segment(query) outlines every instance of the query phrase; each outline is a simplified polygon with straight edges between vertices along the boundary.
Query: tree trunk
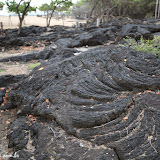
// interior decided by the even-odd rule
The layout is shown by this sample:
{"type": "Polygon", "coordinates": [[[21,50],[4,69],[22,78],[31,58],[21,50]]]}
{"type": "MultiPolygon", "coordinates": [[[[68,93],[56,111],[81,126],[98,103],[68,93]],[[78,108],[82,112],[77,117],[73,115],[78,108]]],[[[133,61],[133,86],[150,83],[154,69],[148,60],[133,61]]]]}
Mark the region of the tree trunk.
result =
{"type": "Polygon", "coordinates": [[[48,26],[49,28],[51,20],[54,12],[55,12],[56,6],[54,6],[52,10],[52,12],[48,20],[47,28],[48,26]]]}
{"type": "Polygon", "coordinates": [[[20,21],[19,25],[18,34],[19,36],[21,34],[22,28],[23,19],[18,20],[20,21]]]}
{"type": "Polygon", "coordinates": [[[155,20],[157,17],[158,5],[158,0],[156,2],[155,15],[155,20]]]}
{"type": "Polygon", "coordinates": [[[22,34],[21,33],[23,20],[24,20],[25,16],[29,10],[29,5],[30,7],[31,0],[29,0],[27,4],[26,4],[22,14],[22,17],[20,13],[19,7],[22,1],[23,3],[23,0],[20,0],[19,4],[16,6],[16,9],[18,14],[19,20],[19,24],[18,35],[22,34]]]}
{"type": "Polygon", "coordinates": [[[49,16],[49,12],[47,10],[46,21],[47,27],[49,27],[49,20],[48,22],[49,16]]]}
{"type": "Polygon", "coordinates": [[[89,24],[92,18],[93,13],[95,9],[99,2],[98,0],[94,6],[93,6],[91,11],[89,15],[89,17],[86,23],[86,25],[90,25],[89,24]]]}
{"type": "Polygon", "coordinates": [[[160,0],[159,0],[159,4],[158,11],[158,19],[160,16],[160,0]]]}
{"type": "Polygon", "coordinates": [[[48,20],[47,28],[48,26],[49,28],[51,20],[52,16],[50,16],[48,20]]]}

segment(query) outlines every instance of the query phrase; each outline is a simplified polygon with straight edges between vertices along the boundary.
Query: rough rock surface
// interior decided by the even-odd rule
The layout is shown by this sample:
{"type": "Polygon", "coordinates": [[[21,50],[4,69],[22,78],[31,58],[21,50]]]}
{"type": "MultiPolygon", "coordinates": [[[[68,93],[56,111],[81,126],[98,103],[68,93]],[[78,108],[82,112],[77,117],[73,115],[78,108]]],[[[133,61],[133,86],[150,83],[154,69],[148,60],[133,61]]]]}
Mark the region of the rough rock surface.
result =
{"type": "Polygon", "coordinates": [[[98,27],[98,28],[94,26],[87,28],[72,28],[61,26],[54,26],[49,28],[36,26],[24,27],[20,36],[17,35],[18,31],[17,29],[9,29],[5,31],[6,36],[4,37],[0,37],[0,47],[5,47],[5,49],[15,48],[19,49],[20,46],[33,46],[34,48],[41,47],[43,43],[46,46],[48,46],[57,40],[61,38],[73,38],[73,40],[70,45],[70,47],[78,47],[87,45],[90,46],[101,45],[108,41],[118,41],[127,36],[128,36],[132,37],[137,39],[135,40],[139,40],[141,36],[148,39],[148,38],[152,38],[152,34],[158,32],[160,32],[160,25],[156,25],[156,21],[136,21],[138,20],[128,21],[130,20],[121,21],[115,20],[117,21],[112,21],[107,25],[98,27]]]}
{"type": "Polygon", "coordinates": [[[7,49],[14,48],[12,47],[17,48],[20,46],[34,46],[35,48],[39,47],[43,44],[45,44],[46,47],[55,41],[60,38],[64,38],[73,37],[77,34],[83,33],[81,29],[76,29],[76,30],[72,28],[61,26],[54,26],[49,28],[49,30],[47,27],[31,26],[29,27],[24,27],[20,36],[18,36],[18,30],[16,29],[11,29],[5,30],[5,37],[0,37],[0,47],[4,47],[7,49]],[[37,43],[40,42],[42,43],[37,43]]]}
{"type": "Polygon", "coordinates": [[[6,91],[7,89],[16,83],[26,77],[24,76],[26,75],[20,75],[16,76],[10,75],[3,75],[5,76],[0,76],[0,106],[3,102],[3,97],[5,97],[6,91]]]}
{"type": "Polygon", "coordinates": [[[160,61],[156,56],[144,53],[136,52],[123,47],[118,47],[112,46],[110,47],[101,47],[84,52],[77,56],[73,56],[64,59],[60,59],[53,63],[53,58],[46,62],[43,67],[37,67],[31,74],[14,86],[8,94],[9,104],[17,108],[18,117],[10,126],[10,130],[8,134],[9,144],[19,156],[18,160],[27,159],[48,160],[46,159],[67,160],[129,160],[133,159],[140,160],[160,160],[160,95],[159,91],[160,87],[160,61]]]}

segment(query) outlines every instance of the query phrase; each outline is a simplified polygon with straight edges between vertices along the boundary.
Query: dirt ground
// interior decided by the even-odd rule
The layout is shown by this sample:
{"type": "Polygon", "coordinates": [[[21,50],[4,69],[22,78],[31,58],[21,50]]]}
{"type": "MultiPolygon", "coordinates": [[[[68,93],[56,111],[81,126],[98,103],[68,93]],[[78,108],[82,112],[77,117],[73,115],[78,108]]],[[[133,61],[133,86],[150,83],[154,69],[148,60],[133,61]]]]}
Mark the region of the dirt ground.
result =
{"type": "Polygon", "coordinates": [[[0,63],[0,69],[1,67],[0,76],[9,74],[13,75],[28,74],[30,73],[31,69],[28,67],[31,65],[35,63],[37,63],[33,61],[29,63],[20,62],[22,63],[14,62],[12,62],[0,63]]]}
{"type": "MultiPolygon", "coordinates": [[[[10,28],[18,28],[18,24],[19,20],[18,21],[18,16],[10,16],[12,17],[6,16],[0,16],[0,22],[4,23],[3,24],[3,28],[5,29],[10,28]]],[[[31,16],[27,16],[24,21],[23,24],[23,26],[28,26],[35,25],[42,26],[46,26],[46,18],[44,17],[31,16]]],[[[71,26],[75,25],[77,21],[78,22],[80,23],[84,23],[87,21],[83,20],[78,20],[71,18],[60,19],[58,20],[54,18],[52,18],[51,23],[50,27],[51,26],[58,25],[71,26]]]]}
{"type": "Polygon", "coordinates": [[[6,112],[2,111],[0,113],[0,160],[8,160],[10,156],[11,158],[12,154],[12,150],[10,149],[8,149],[8,144],[7,133],[8,129],[7,129],[9,124],[17,117],[15,115],[16,111],[17,110],[12,110],[8,111],[4,111],[6,112]]]}
{"type": "MultiPolygon", "coordinates": [[[[13,75],[28,74],[33,70],[30,69],[30,65],[37,63],[36,59],[35,61],[33,60],[34,61],[26,62],[0,62],[0,76],[9,74],[13,75]]],[[[0,59],[6,58],[14,56],[29,54],[31,50],[32,52],[35,50],[39,50],[39,51],[44,49],[44,47],[40,47],[33,50],[32,48],[32,51],[29,46],[27,51],[27,48],[23,47],[19,50],[11,50],[7,52],[0,52],[0,59]]]]}

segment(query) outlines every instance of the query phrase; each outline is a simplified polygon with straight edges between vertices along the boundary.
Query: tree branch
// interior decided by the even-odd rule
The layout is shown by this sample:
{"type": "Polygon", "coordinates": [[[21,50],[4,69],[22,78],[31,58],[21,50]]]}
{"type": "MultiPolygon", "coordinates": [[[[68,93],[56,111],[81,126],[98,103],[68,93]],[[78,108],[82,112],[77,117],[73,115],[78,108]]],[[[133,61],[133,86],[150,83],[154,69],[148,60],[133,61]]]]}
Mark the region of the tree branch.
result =
{"type": "Polygon", "coordinates": [[[23,0],[20,0],[20,1],[16,7],[19,19],[20,21],[21,17],[19,10],[19,7],[21,3],[23,0]]]}

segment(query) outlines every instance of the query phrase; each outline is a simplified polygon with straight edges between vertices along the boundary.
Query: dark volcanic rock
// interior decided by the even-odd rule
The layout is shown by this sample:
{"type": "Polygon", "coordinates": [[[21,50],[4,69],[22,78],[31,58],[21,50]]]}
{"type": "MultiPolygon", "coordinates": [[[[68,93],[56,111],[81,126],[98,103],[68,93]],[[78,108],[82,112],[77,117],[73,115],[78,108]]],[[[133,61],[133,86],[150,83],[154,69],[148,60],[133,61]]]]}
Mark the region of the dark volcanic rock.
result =
{"type": "Polygon", "coordinates": [[[113,37],[113,33],[106,28],[97,28],[99,29],[95,28],[97,29],[92,30],[88,33],[89,32],[85,33],[84,33],[78,36],[74,39],[72,40],[70,45],[68,46],[71,48],[75,47],[79,47],[86,46],[86,45],[91,46],[102,45],[103,43],[108,41],[109,40],[115,40],[113,39],[115,38],[111,39],[111,34],[113,37]]]}
{"type": "Polygon", "coordinates": [[[60,39],[69,38],[73,39],[70,42],[69,47],[72,48],[74,47],[89,46],[101,45],[109,41],[119,41],[123,38],[127,36],[135,38],[137,40],[139,40],[141,36],[142,36],[147,39],[151,39],[153,33],[160,32],[160,25],[156,25],[154,21],[150,21],[145,24],[141,21],[133,20],[135,21],[120,21],[116,20],[109,23],[107,26],[105,25],[98,27],[95,26],[87,28],[74,28],[62,26],[54,26],[49,28],[45,27],[32,26],[28,27],[24,27],[20,36],[17,35],[18,31],[17,29],[9,29],[5,31],[5,37],[1,37],[0,40],[0,47],[4,47],[8,49],[19,46],[27,46],[40,47],[43,43],[43,45],[47,46],[60,39]]]}
{"type": "MultiPolygon", "coordinates": [[[[16,76],[10,75],[3,75],[5,76],[0,76],[0,89],[1,87],[0,92],[0,106],[3,102],[3,97],[5,97],[6,91],[7,89],[16,83],[26,77],[24,76],[26,75],[20,75],[16,76]]],[[[1,108],[2,110],[2,107],[1,108]]]]}
{"type": "Polygon", "coordinates": [[[0,62],[7,62],[12,61],[19,62],[19,61],[23,62],[27,62],[32,60],[43,59],[44,59],[46,53],[41,51],[31,51],[31,52],[24,54],[19,55],[5,58],[1,59],[0,58],[0,62]]]}
{"type": "Polygon", "coordinates": [[[140,39],[141,35],[142,36],[146,38],[149,38],[151,34],[151,33],[148,28],[146,28],[145,24],[144,26],[135,24],[127,24],[123,26],[122,25],[122,29],[120,33],[119,32],[119,36],[123,38],[127,36],[134,38],[137,40],[140,39]]]}
{"type": "Polygon", "coordinates": [[[7,47],[8,46],[23,46],[24,45],[24,41],[23,40],[19,38],[14,38],[14,37],[10,39],[6,42],[7,47]]]}
{"type": "Polygon", "coordinates": [[[75,55],[73,54],[79,52],[75,49],[70,48],[66,48],[69,46],[67,44],[71,42],[68,40],[71,40],[67,38],[67,39],[61,39],[50,45],[48,46],[42,51],[40,53],[37,57],[39,59],[51,59],[55,61],[56,62],[66,58],[68,58],[75,55]],[[61,40],[62,40],[63,44],[61,46],[61,40]],[[66,42],[66,46],[65,44],[66,42]]]}
{"type": "Polygon", "coordinates": [[[16,29],[9,29],[5,30],[5,37],[1,37],[0,40],[0,47],[4,47],[7,49],[19,46],[33,46],[38,47],[37,43],[40,42],[46,46],[50,45],[52,43],[58,39],[61,38],[67,38],[76,36],[78,34],[82,33],[82,29],[75,29],[63,26],[54,26],[49,28],[45,27],[33,26],[29,26],[31,27],[23,27],[21,35],[18,36],[18,30],[16,29]]]}
{"type": "Polygon", "coordinates": [[[22,79],[25,78],[25,75],[16,75],[18,76],[10,75],[3,75],[5,76],[0,76],[0,88],[3,87],[7,87],[13,85],[15,83],[16,83],[22,79]]]}
{"type": "Polygon", "coordinates": [[[49,159],[51,156],[57,160],[61,159],[68,160],[82,159],[87,160],[127,160],[131,159],[142,160],[158,160],[160,156],[160,93],[158,92],[160,88],[160,60],[153,55],[138,52],[123,48],[111,46],[113,47],[102,47],[90,50],[79,55],[70,57],[65,59],[59,59],[55,63],[54,58],[45,63],[43,69],[38,68],[31,73],[27,78],[15,85],[8,95],[9,103],[18,108],[19,118],[11,124],[8,136],[10,142],[8,147],[13,147],[14,151],[20,155],[19,159],[28,159],[32,157],[38,160],[43,159],[49,159]],[[34,115],[37,120],[35,121],[32,116],[24,116],[26,115],[34,115]]]}

